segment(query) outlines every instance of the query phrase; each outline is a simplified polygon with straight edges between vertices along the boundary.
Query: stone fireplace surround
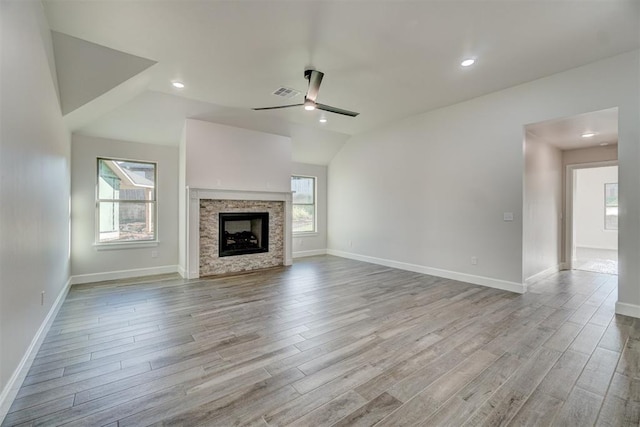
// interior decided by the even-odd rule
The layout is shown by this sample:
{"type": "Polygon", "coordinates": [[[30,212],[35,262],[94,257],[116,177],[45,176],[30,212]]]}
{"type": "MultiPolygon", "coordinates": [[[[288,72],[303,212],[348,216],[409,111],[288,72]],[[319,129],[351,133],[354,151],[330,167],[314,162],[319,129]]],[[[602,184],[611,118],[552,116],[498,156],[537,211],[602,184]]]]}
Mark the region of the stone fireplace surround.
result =
{"type": "Polygon", "coordinates": [[[291,204],[292,196],[289,192],[252,191],[187,188],[187,234],[186,253],[187,277],[191,279],[207,275],[223,274],[269,267],[275,265],[292,265],[292,259],[291,204]],[[222,262],[229,259],[232,261],[219,263],[220,260],[217,255],[217,243],[215,247],[215,255],[208,236],[213,230],[205,232],[206,236],[202,239],[201,206],[208,206],[209,213],[215,213],[216,218],[218,212],[214,206],[221,207],[229,211],[264,210],[266,206],[276,206],[281,205],[283,209],[281,220],[277,221],[278,225],[275,232],[282,233],[280,237],[270,235],[270,252],[266,253],[235,256],[222,258],[222,262]],[[275,251],[271,251],[272,242],[281,242],[281,249],[274,247],[275,251]],[[275,204],[269,202],[281,202],[275,204]]]}

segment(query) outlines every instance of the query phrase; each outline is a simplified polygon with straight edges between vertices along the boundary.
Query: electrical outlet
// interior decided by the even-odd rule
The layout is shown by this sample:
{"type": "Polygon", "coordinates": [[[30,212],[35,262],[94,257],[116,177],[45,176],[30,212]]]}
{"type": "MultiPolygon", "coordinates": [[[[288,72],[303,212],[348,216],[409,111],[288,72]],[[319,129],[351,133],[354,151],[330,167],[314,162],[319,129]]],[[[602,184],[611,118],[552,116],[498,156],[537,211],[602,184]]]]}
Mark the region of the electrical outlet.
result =
{"type": "Polygon", "coordinates": [[[472,256],[471,259],[471,264],[473,265],[477,265],[478,263],[478,258],[476,256],[472,256]]]}
{"type": "Polygon", "coordinates": [[[153,250],[152,252],[151,250],[151,257],[153,258],[157,258],[158,256],[158,252],[157,250],[153,250]]]}
{"type": "Polygon", "coordinates": [[[41,294],[41,298],[40,303],[41,301],[41,306],[44,306],[45,292],[46,291],[42,291],[41,294]]]}

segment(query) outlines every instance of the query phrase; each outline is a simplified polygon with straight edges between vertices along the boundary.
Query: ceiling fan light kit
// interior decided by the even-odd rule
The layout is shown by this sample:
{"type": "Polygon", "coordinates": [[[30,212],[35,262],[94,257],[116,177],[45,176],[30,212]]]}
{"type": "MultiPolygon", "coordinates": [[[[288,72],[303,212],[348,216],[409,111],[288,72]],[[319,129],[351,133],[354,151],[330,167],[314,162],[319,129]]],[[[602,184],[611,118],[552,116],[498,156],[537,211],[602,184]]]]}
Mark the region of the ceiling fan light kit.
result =
{"type": "Polygon", "coordinates": [[[254,108],[252,109],[257,111],[264,110],[280,109],[303,106],[306,111],[311,111],[316,109],[346,116],[352,117],[356,117],[359,113],[323,104],[317,103],[316,100],[324,74],[318,70],[308,69],[304,71],[304,76],[308,81],[308,89],[303,103],[299,104],[294,104],[270,107],[254,108]]]}
{"type": "Polygon", "coordinates": [[[315,104],[312,100],[308,99],[306,99],[303,105],[304,105],[304,109],[308,111],[311,111],[316,109],[316,105],[315,104]]]}

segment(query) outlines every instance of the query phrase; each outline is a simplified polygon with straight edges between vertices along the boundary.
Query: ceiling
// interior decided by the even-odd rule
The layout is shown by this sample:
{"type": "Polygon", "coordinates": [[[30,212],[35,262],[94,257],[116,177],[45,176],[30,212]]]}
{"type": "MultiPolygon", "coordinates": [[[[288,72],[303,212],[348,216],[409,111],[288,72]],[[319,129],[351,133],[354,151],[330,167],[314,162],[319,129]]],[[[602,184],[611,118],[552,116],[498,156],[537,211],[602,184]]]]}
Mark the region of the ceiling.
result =
{"type": "Polygon", "coordinates": [[[349,136],[367,131],[402,118],[499,90],[624,52],[640,48],[640,2],[635,0],[581,1],[474,0],[464,1],[333,1],[329,0],[287,1],[191,1],[187,0],[153,1],[44,0],[47,17],[52,30],[153,61],[143,90],[112,97],[109,110],[76,123],[75,130],[86,134],[141,142],[177,144],[185,117],[191,117],[293,137],[295,161],[326,164],[349,136]],[[310,66],[326,73],[318,97],[318,102],[362,113],[355,119],[325,112],[328,123],[318,123],[322,112],[296,108],[255,112],[251,108],[302,102],[302,95],[289,101],[271,94],[280,86],[306,91],[303,69],[310,66]],[[462,58],[476,57],[476,64],[467,68],[459,66],[462,58]],[[177,79],[187,86],[179,91],[170,85],[177,79]]]}
{"type": "Polygon", "coordinates": [[[533,135],[539,139],[562,150],[569,150],[604,145],[613,145],[618,143],[618,108],[609,109],[548,121],[527,125],[525,128],[527,133],[533,135]],[[583,134],[595,134],[590,137],[582,137],[583,134]]]}

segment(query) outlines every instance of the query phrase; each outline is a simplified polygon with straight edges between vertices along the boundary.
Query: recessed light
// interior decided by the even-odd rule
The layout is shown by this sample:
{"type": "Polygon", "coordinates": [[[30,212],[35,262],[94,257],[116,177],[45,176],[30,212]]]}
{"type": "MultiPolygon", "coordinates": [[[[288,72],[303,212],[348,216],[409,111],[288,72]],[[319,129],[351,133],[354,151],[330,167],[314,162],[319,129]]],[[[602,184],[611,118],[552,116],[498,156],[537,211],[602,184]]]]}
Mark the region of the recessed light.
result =
{"type": "Polygon", "coordinates": [[[590,138],[596,135],[594,132],[586,132],[581,135],[582,138],[590,138]]]}
{"type": "Polygon", "coordinates": [[[467,59],[466,59],[461,62],[461,66],[466,67],[468,67],[474,64],[475,63],[475,59],[471,58],[467,59]]]}
{"type": "Polygon", "coordinates": [[[172,86],[179,89],[183,89],[185,87],[184,83],[183,83],[179,81],[174,81],[173,83],[172,81],[172,86]]]}
{"type": "Polygon", "coordinates": [[[324,118],[320,118],[319,121],[321,123],[326,123],[327,121],[327,119],[323,117],[324,118]]]}

